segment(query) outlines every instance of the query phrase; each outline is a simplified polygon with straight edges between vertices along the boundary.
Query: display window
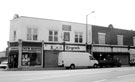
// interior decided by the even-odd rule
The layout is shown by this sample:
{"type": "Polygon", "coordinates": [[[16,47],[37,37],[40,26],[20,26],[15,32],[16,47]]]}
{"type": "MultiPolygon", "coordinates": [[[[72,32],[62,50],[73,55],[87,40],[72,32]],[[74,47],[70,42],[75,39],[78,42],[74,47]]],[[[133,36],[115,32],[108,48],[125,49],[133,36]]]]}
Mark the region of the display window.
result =
{"type": "Polygon", "coordinates": [[[32,66],[41,65],[41,53],[23,53],[22,56],[22,66],[32,66]]]}

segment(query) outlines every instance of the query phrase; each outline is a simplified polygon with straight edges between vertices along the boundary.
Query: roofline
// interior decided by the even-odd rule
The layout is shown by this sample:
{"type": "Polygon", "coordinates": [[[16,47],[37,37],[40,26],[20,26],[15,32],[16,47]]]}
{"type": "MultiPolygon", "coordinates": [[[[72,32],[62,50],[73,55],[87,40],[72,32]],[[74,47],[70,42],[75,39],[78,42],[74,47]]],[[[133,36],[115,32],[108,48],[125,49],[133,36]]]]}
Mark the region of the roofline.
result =
{"type": "MultiPolygon", "coordinates": [[[[33,17],[23,16],[21,16],[18,18],[17,19],[22,18],[30,18],[35,19],[46,20],[57,21],[61,22],[74,23],[79,24],[86,25],[85,23],[81,23],[75,22],[65,21],[52,19],[43,18],[33,17]]],[[[93,26],[91,24],[87,24],[89,25],[93,26]]],[[[17,20],[15,19],[13,19],[13,20],[17,20]]],[[[12,21],[12,20],[11,19],[11,21],[12,21]]]]}
{"type": "MultiPolygon", "coordinates": [[[[129,31],[135,32],[134,30],[125,29],[117,28],[113,27],[115,28],[111,28],[112,29],[118,30],[129,31]]],[[[92,25],[90,26],[95,26],[103,28],[109,28],[108,26],[102,26],[96,25],[92,25]]]]}

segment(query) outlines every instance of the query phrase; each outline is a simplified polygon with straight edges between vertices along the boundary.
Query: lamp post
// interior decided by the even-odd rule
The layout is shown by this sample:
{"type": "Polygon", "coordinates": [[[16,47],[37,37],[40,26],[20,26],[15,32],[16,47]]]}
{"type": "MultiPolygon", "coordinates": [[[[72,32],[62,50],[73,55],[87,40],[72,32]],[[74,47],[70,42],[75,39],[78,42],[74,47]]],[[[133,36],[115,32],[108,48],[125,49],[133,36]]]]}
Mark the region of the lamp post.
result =
{"type": "Polygon", "coordinates": [[[86,15],[86,51],[87,53],[87,49],[88,39],[88,16],[96,11],[92,11],[92,12],[86,15]]]}

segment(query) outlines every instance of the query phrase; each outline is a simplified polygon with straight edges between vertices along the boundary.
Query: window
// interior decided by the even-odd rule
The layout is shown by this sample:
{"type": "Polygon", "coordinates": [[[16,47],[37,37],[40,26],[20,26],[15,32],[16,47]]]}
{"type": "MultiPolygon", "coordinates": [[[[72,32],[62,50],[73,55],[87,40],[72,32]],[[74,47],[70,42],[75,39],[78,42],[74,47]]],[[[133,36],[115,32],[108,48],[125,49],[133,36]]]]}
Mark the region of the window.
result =
{"type": "Polygon", "coordinates": [[[123,45],[123,35],[117,35],[117,44],[119,45],[123,45]]]}
{"type": "Polygon", "coordinates": [[[91,60],[95,60],[96,59],[92,56],[89,56],[90,61],[91,60]]]}
{"type": "Polygon", "coordinates": [[[64,41],[70,41],[70,32],[64,32],[64,41]]]}
{"type": "Polygon", "coordinates": [[[22,56],[22,65],[25,66],[30,66],[41,65],[41,53],[23,53],[22,56]]]}
{"type": "Polygon", "coordinates": [[[16,31],[14,31],[13,34],[13,39],[15,42],[16,38],[16,31]]]}
{"type": "Polygon", "coordinates": [[[107,34],[103,33],[98,33],[98,40],[99,44],[105,44],[105,35],[107,34]]]}
{"type": "Polygon", "coordinates": [[[49,41],[56,41],[54,42],[58,41],[58,31],[50,30],[49,31],[49,41]]]}
{"type": "Polygon", "coordinates": [[[37,40],[38,36],[38,29],[36,28],[27,28],[27,40],[37,40]]]}
{"type": "Polygon", "coordinates": [[[83,33],[79,32],[75,32],[75,43],[82,43],[83,41],[83,33]]]}
{"type": "Polygon", "coordinates": [[[133,37],[133,46],[135,46],[135,37],[133,37]]]}
{"type": "Polygon", "coordinates": [[[37,33],[38,35],[37,30],[38,29],[33,29],[33,40],[37,40],[37,35],[38,37],[37,33]]]}

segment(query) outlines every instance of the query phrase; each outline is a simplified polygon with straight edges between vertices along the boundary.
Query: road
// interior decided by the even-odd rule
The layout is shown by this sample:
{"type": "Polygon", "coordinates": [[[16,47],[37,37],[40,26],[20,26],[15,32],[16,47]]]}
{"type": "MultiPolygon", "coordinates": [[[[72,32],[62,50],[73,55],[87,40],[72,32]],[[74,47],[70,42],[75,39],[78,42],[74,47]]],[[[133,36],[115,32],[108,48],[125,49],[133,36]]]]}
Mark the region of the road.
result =
{"type": "Polygon", "coordinates": [[[120,68],[107,68],[91,69],[82,69],[66,70],[53,70],[31,71],[5,71],[1,70],[0,73],[0,82],[135,82],[135,67],[122,67],[120,68]]]}

